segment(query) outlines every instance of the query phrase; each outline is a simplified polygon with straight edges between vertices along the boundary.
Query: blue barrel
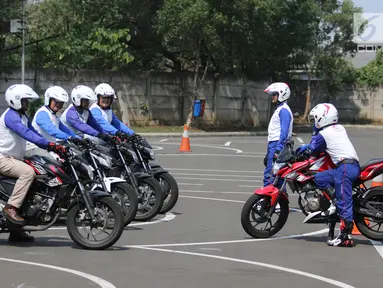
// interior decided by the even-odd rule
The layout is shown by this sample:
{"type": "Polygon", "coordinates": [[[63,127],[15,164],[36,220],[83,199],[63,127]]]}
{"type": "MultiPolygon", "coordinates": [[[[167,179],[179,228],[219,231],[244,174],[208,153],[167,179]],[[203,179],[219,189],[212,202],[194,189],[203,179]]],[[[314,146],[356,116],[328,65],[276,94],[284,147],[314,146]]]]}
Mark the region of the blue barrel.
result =
{"type": "Polygon", "coordinates": [[[193,115],[195,117],[199,117],[201,113],[201,100],[195,100],[194,104],[193,115]]]}

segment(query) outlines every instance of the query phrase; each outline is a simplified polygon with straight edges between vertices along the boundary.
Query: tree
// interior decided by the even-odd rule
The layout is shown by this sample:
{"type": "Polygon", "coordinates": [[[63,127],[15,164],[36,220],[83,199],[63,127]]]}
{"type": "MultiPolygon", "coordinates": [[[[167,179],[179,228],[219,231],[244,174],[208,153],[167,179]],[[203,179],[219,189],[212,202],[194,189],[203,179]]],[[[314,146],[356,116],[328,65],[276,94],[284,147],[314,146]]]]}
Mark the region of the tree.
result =
{"type": "Polygon", "coordinates": [[[120,17],[119,10],[119,1],[103,1],[97,0],[93,1],[87,0],[82,1],[50,0],[46,0],[36,4],[32,4],[29,8],[29,14],[28,18],[30,39],[46,39],[43,45],[39,45],[32,53],[33,57],[39,59],[39,65],[46,67],[55,67],[92,69],[96,68],[111,69],[116,69],[124,67],[134,59],[128,52],[128,41],[130,40],[129,29],[119,28],[115,29],[108,26],[120,17]]]}
{"type": "Polygon", "coordinates": [[[355,53],[356,45],[353,41],[353,13],[360,13],[362,9],[354,6],[352,0],[318,0],[313,4],[319,12],[319,19],[321,20],[316,22],[316,37],[311,48],[307,52],[307,56],[308,60],[305,66],[308,75],[308,79],[305,110],[302,118],[306,120],[310,109],[311,103],[310,89],[312,76],[315,75],[322,78],[325,82],[327,90],[330,94],[334,94],[342,89],[344,85],[352,82],[355,78],[354,70],[349,62],[342,58],[347,55],[352,55],[355,53]]]}

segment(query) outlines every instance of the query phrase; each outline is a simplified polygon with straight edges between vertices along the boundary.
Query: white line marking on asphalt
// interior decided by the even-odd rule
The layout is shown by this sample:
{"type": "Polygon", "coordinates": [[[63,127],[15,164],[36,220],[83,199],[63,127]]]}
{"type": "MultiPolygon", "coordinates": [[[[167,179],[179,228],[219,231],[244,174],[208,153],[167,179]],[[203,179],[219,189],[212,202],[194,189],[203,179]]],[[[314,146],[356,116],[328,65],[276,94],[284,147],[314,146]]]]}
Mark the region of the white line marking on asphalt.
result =
{"type": "Polygon", "coordinates": [[[222,249],[218,248],[198,248],[199,250],[206,251],[222,251],[222,249]]]}
{"type": "Polygon", "coordinates": [[[204,171],[211,172],[209,171],[216,172],[222,172],[239,173],[255,173],[257,174],[262,173],[262,174],[265,172],[261,171],[257,171],[257,170],[252,171],[246,170],[247,171],[241,170],[222,170],[204,169],[199,169],[181,168],[168,168],[166,169],[171,170],[178,171],[176,170],[183,171],[204,171]]]}
{"type": "MultiPolygon", "coordinates": [[[[178,243],[161,244],[145,245],[135,245],[132,246],[138,247],[166,247],[189,246],[194,246],[213,245],[230,244],[243,243],[256,242],[271,241],[285,239],[290,239],[319,235],[328,232],[328,228],[325,228],[320,230],[302,234],[282,236],[266,238],[251,239],[231,240],[223,241],[201,242],[178,243]]],[[[126,245],[127,246],[123,246],[124,248],[129,247],[133,245],[126,245]]]]}
{"type": "MultiPolygon", "coordinates": [[[[244,192],[246,191],[237,192],[239,191],[212,191],[194,190],[182,190],[184,189],[180,190],[183,193],[194,193],[211,194],[227,194],[250,195],[254,194],[253,193],[252,189],[251,191],[244,192]]],[[[300,195],[294,194],[289,194],[289,197],[294,196],[292,197],[297,197],[300,195]]],[[[257,189],[259,187],[252,187],[253,189],[257,189]]]]}
{"type": "Polygon", "coordinates": [[[160,140],[160,142],[164,142],[168,140],[169,139],[164,139],[160,140]]]}
{"type": "Polygon", "coordinates": [[[205,184],[199,183],[176,183],[179,185],[187,185],[198,186],[202,186],[205,184]]]}
{"type": "Polygon", "coordinates": [[[192,190],[183,190],[182,188],[181,192],[186,193],[198,193],[211,194],[209,193],[216,194],[239,194],[250,195],[253,193],[251,192],[240,192],[222,191],[210,191],[192,190]]]}
{"type": "Polygon", "coordinates": [[[96,276],[79,271],[71,269],[58,266],[51,265],[35,262],[24,261],[15,259],[4,258],[0,258],[0,261],[4,261],[17,263],[30,265],[34,266],[38,266],[51,269],[65,272],[73,274],[87,279],[95,283],[100,287],[105,288],[117,288],[113,284],[103,279],[96,276]]]}
{"type": "Polygon", "coordinates": [[[222,181],[239,182],[247,182],[262,183],[262,181],[252,180],[233,179],[225,179],[207,178],[201,178],[183,177],[175,177],[176,179],[193,180],[200,180],[217,181],[222,181]]]}
{"type": "MultiPolygon", "coordinates": [[[[243,151],[239,149],[232,148],[219,146],[206,145],[198,144],[194,144],[191,146],[201,147],[217,149],[224,149],[229,150],[236,151],[236,153],[242,153],[243,151]]],[[[174,145],[180,145],[180,143],[174,143],[166,142],[168,143],[163,143],[161,144],[174,145]]]]}
{"type": "Polygon", "coordinates": [[[374,247],[377,251],[379,255],[383,258],[383,246],[382,242],[371,240],[370,241],[373,245],[374,247]]]}
{"type": "MultiPolygon", "coordinates": [[[[168,222],[172,220],[176,217],[176,215],[170,212],[165,214],[165,217],[162,218],[157,220],[140,223],[132,223],[128,225],[128,227],[137,226],[151,225],[160,223],[164,222],[168,222]]],[[[52,227],[47,230],[63,230],[68,229],[65,227],[52,227]]]]}
{"type": "MultiPolygon", "coordinates": [[[[179,197],[183,198],[196,199],[206,200],[219,201],[224,202],[241,203],[245,203],[245,201],[237,200],[226,199],[218,198],[209,198],[205,197],[189,196],[180,195],[179,197]]],[[[299,209],[294,208],[290,208],[290,211],[301,212],[301,213],[303,212],[299,209]]]]}
{"type": "MultiPolygon", "coordinates": [[[[228,174],[224,175],[220,174],[205,174],[187,173],[173,173],[172,171],[172,175],[181,175],[198,176],[205,176],[222,177],[227,177],[232,176],[230,177],[247,178],[263,178],[263,176],[257,175],[236,175],[228,174]]],[[[203,179],[202,177],[201,179],[203,179]]]]}
{"type": "Polygon", "coordinates": [[[300,137],[296,137],[297,139],[300,143],[304,143],[304,142],[300,137]]]}
{"type": "Polygon", "coordinates": [[[179,153],[175,154],[169,153],[165,153],[161,154],[157,154],[157,155],[162,156],[194,156],[192,157],[199,156],[209,156],[230,157],[237,157],[256,158],[264,158],[264,155],[247,155],[239,154],[241,155],[235,154],[201,154],[187,153],[189,154],[183,153],[179,153]]]}
{"type": "Polygon", "coordinates": [[[238,185],[238,187],[245,188],[258,188],[260,187],[245,185],[238,185]]]}
{"type": "Polygon", "coordinates": [[[152,146],[153,150],[157,151],[162,150],[165,148],[158,146],[152,146]]]}
{"type": "Polygon", "coordinates": [[[261,262],[251,261],[237,258],[233,258],[215,255],[198,253],[182,251],[174,250],[167,249],[153,248],[138,246],[129,246],[129,248],[133,248],[147,250],[155,251],[164,252],[194,256],[209,258],[234,262],[247,264],[251,265],[264,267],[285,272],[307,277],[331,284],[338,287],[345,288],[355,288],[355,287],[342,282],[321,276],[314,274],[302,271],[281,266],[274,265],[261,262]]]}
{"type": "Polygon", "coordinates": [[[223,145],[226,146],[230,146],[231,142],[227,142],[223,145]]]}

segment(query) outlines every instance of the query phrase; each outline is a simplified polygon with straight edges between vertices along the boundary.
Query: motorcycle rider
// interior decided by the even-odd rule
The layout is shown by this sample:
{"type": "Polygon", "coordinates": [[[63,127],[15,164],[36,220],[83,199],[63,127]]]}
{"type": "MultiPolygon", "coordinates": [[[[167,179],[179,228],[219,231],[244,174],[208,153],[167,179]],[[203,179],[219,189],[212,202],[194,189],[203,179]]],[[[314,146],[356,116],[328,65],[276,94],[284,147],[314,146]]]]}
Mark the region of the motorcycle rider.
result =
{"type": "MultiPolygon", "coordinates": [[[[331,158],[336,168],[317,173],[314,177],[315,184],[332,199],[336,200],[336,206],[340,216],[341,221],[340,234],[334,239],[328,240],[327,244],[330,246],[353,247],[352,235],[353,223],[353,210],[352,187],[355,180],[359,177],[360,171],[359,158],[350,140],[344,127],[338,123],[338,112],[334,105],[327,103],[322,103],[315,106],[309,113],[309,120],[313,121],[314,125],[318,132],[313,134],[310,144],[303,145],[296,150],[298,155],[306,151],[306,153],[315,153],[326,152],[331,158]],[[334,189],[331,187],[335,187],[335,196],[334,189]]],[[[328,210],[322,213],[323,216],[334,214],[336,209],[333,203],[328,210]]]]}
{"type": "Polygon", "coordinates": [[[277,104],[277,106],[270,120],[268,128],[268,140],[267,153],[264,159],[265,170],[264,171],[264,181],[263,179],[264,187],[272,183],[274,178],[272,174],[272,168],[273,162],[278,156],[280,152],[284,147],[287,141],[292,138],[293,116],[290,108],[287,103],[287,101],[290,97],[291,93],[289,86],[285,83],[281,82],[274,82],[263,91],[272,97],[272,103],[277,104]]]}
{"type": "MultiPolygon", "coordinates": [[[[9,199],[3,210],[5,217],[14,224],[19,225],[24,225],[24,220],[20,215],[18,210],[21,206],[30,187],[35,177],[35,173],[33,168],[23,162],[26,150],[26,140],[35,144],[40,148],[55,152],[65,152],[65,148],[61,146],[49,141],[41,136],[33,127],[25,113],[28,109],[29,105],[29,100],[33,101],[39,98],[33,89],[26,85],[22,84],[16,84],[9,87],[5,93],[5,99],[9,107],[0,117],[0,173],[8,177],[17,178],[12,194],[9,199]]],[[[9,237],[9,241],[33,241],[34,237],[26,234],[23,230],[11,230],[9,237]]]]}
{"type": "Polygon", "coordinates": [[[111,108],[113,99],[117,99],[114,89],[107,83],[101,83],[94,90],[97,97],[97,101],[91,106],[90,111],[92,115],[103,129],[105,131],[112,135],[115,135],[122,138],[126,138],[125,134],[126,135],[131,136],[135,134],[135,132],[118,119],[111,108]]]}
{"type": "MultiPolygon", "coordinates": [[[[62,123],[56,113],[60,111],[65,103],[68,102],[69,98],[68,94],[62,87],[58,86],[53,86],[48,88],[45,92],[44,98],[44,106],[37,110],[32,121],[32,125],[42,136],[50,141],[55,142],[58,140],[70,140],[75,143],[79,143],[81,138],[72,131],[62,123]]],[[[28,151],[28,154],[34,155],[38,154],[46,156],[41,149],[37,148],[28,151]]],[[[53,156],[56,158],[56,155],[50,155],[53,156]]]]}
{"type": "Polygon", "coordinates": [[[94,101],[96,100],[94,91],[87,86],[82,85],[78,85],[72,90],[71,94],[71,98],[72,104],[65,110],[61,116],[61,121],[78,136],[82,137],[86,134],[102,139],[103,141],[107,141],[112,137],[107,133],[103,129],[97,122],[92,115],[89,110],[90,101],[94,101]]]}

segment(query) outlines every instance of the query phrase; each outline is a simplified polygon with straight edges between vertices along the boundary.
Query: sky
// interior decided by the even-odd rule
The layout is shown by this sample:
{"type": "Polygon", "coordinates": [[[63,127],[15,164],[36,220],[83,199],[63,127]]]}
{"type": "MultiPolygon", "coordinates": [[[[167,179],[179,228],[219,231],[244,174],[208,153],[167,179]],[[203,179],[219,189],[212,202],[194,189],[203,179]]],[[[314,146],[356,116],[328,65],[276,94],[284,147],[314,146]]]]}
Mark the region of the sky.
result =
{"type": "Polygon", "coordinates": [[[362,7],[364,12],[369,13],[383,13],[383,0],[353,0],[353,1],[355,4],[355,6],[362,7]]]}

